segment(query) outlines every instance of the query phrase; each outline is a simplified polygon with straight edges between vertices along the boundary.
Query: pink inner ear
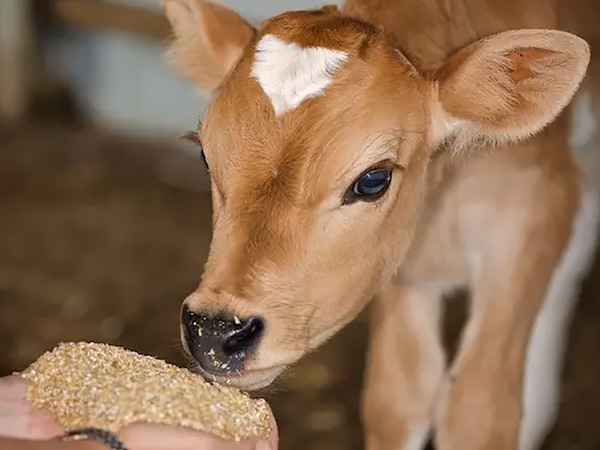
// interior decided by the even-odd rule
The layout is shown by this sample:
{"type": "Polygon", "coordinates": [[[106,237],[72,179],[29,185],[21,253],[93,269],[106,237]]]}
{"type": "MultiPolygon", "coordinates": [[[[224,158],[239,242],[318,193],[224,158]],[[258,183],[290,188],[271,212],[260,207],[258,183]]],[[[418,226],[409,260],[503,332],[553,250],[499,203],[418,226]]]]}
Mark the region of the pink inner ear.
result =
{"type": "Polygon", "coordinates": [[[534,77],[536,74],[531,69],[532,63],[548,57],[555,53],[549,50],[536,48],[522,48],[511,52],[508,56],[512,64],[511,76],[515,83],[534,77]]]}

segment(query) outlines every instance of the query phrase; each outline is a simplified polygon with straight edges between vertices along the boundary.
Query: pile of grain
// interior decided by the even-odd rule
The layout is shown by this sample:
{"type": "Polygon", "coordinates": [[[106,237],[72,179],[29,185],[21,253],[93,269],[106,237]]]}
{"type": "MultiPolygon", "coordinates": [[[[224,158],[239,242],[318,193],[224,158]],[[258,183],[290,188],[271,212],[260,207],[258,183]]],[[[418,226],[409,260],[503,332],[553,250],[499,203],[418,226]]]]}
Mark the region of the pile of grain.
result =
{"type": "Polygon", "coordinates": [[[269,416],[267,404],[263,399],[254,400],[239,390],[209,383],[200,376],[162,361],[121,348],[104,344],[86,343],[65,343],[42,356],[22,375],[30,382],[28,397],[35,407],[48,409],[55,417],[59,424],[68,429],[93,426],[116,432],[122,427],[138,421],[183,426],[211,433],[226,439],[239,440],[254,437],[266,438],[269,433],[269,416]]]}

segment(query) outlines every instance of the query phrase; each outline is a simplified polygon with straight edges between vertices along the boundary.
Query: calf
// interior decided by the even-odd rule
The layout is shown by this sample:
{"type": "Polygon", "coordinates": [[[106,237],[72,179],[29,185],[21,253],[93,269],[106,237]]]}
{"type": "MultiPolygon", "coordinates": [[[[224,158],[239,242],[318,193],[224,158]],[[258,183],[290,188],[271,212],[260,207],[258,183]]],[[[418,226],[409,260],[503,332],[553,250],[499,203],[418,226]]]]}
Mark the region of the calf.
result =
{"type": "Polygon", "coordinates": [[[335,7],[285,13],[264,22],[257,29],[226,7],[200,0],[162,0],[175,36],[169,55],[182,74],[214,95],[197,135],[210,173],[214,208],[212,245],[201,283],[182,308],[182,339],[200,371],[218,381],[251,390],[267,386],[286,368],[331,337],[374,299],[364,405],[368,449],[422,449],[432,428],[440,450],[533,450],[540,446],[556,414],[560,368],[570,314],[594,250],[600,202],[598,160],[592,111],[596,93],[589,88],[579,90],[591,59],[588,43],[568,30],[596,39],[597,28],[580,19],[597,11],[592,0],[348,0],[342,13],[335,7]],[[456,359],[448,368],[439,332],[443,294],[465,286],[471,293],[470,314],[456,359]]]}

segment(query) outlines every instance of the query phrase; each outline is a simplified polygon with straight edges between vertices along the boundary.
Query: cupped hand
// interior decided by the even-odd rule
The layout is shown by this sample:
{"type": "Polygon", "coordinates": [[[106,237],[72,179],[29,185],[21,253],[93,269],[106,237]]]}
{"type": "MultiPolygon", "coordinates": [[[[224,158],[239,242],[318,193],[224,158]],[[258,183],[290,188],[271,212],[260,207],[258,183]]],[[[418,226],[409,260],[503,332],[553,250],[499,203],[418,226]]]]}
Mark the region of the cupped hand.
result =
{"type": "MultiPolygon", "coordinates": [[[[127,448],[133,450],[278,450],[278,432],[276,423],[271,413],[271,432],[268,441],[260,441],[255,439],[239,442],[224,440],[213,435],[186,428],[155,424],[138,423],[126,427],[118,433],[127,448]]],[[[62,435],[64,431],[48,412],[36,410],[27,399],[27,381],[17,375],[0,378],[0,437],[41,440],[49,439],[62,435]]]]}

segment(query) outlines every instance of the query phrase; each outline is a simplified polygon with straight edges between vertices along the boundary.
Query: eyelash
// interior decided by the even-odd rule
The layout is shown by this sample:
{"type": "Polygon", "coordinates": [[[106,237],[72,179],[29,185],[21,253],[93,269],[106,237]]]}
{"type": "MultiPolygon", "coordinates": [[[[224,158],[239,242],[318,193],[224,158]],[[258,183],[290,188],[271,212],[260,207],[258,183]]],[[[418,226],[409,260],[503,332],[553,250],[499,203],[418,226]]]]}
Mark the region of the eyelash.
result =
{"type": "Polygon", "coordinates": [[[201,158],[203,162],[205,169],[206,173],[209,174],[210,174],[210,169],[204,152],[202,148],[201,147],[200,152],[201,158]]]}

